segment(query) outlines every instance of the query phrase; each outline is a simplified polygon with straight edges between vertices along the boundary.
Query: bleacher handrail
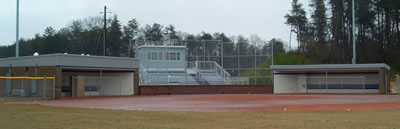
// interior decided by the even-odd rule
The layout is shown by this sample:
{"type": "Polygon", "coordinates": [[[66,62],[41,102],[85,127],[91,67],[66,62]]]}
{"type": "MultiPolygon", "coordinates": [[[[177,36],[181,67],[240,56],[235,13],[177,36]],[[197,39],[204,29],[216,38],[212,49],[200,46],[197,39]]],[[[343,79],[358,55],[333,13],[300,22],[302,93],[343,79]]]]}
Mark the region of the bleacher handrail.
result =
{"type": "Polygon", "coordinates": [[[197,70],[197,71],[201,72],[202,71],[210,71],[215,72],[215,73],[223,78],[223,80],[229,82],[231,79],[231,75],[221,66],[215,61],[196,61],[195,65],[197,70]],[[211,66],[210,70],[206,69],[207,70],[203,69],[202,69],[199,67],[201,63],[205,63],[203,64],[210,63],[211,65],[211,66]]]}
{"type": "Polygon", "coordinates": [[[147,85],[147,79],[143,78],[146,77],[147,77],[147,71],[143,69],[145,68],[141,65],[143,64],[140,64],[139,73],[139,85],[147,85]]]}

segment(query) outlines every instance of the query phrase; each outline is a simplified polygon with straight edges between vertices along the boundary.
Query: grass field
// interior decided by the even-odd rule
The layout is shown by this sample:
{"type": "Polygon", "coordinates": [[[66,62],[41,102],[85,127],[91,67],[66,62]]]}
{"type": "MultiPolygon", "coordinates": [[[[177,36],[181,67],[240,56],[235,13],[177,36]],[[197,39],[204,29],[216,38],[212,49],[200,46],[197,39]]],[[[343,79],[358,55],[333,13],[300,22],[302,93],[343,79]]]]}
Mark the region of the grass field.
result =
{"type": "Polygon", "coordinates": [[[296,112],[276,112],[272,113],[266,112],[152,112],[108,110],[89,109],[67,108],[51,107],[35,105],[12,105],[0,104],[0,128],[43,128],[47,129],[64,128],[71,129],[86,128],[127,128],[150,129],[232,129],[281,128],[285,129],[304,128],[310,129],[331,128],[344,128],[391,129],[400,128],[400,111],[385,111],[363,112],[306,112],[302,113],[296,112]]]}

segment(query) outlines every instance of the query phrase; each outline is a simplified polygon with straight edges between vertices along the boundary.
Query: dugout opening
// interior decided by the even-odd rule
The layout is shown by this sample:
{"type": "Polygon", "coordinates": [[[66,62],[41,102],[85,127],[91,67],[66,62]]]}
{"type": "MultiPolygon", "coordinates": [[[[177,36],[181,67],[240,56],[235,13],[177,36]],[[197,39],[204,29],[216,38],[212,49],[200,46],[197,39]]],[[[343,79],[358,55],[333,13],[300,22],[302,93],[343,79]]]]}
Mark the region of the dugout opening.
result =
{"type": "Polygon", "coordinates": [[[61,95],[64,97],[76,97],[99,96],[121,96],[134,95],[135,75],[135,71],[129,71],[107,70],[88,70],[68,69],[64,69],[62,75],[62,86],[61,95]]]}

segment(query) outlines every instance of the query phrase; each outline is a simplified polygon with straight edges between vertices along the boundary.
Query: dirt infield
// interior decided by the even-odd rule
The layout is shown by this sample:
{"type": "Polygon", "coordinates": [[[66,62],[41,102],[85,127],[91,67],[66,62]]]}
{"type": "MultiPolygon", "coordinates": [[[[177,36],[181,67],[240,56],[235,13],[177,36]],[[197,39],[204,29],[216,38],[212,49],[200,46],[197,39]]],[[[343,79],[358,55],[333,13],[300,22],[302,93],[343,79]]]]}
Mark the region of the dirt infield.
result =
{"type": "Polygon", "coordinates": [[[173,95],[151,96],[118,97],[102,97],[90,98],[70,99],[48,100],[25,102],[8,102],[5,104],[37,104],[50,106],[67,107],[90,108],[102,109],[125,110],[163,111],[185,111],[208,112],[251,112],[255,111],[270,112],[282,112],[286,111],[291,112],[300,112],[333,111],[363,111],[386,110],[400,110],[400,95],[250,95],[244,94],[246,95],[173,95]]]}

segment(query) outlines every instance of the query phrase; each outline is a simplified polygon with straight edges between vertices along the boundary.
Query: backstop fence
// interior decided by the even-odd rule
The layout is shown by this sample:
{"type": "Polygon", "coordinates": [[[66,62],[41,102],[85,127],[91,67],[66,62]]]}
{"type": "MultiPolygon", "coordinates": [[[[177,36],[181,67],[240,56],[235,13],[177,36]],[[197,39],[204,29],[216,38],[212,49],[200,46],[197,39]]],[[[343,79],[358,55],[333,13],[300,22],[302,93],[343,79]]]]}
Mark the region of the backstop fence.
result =
{"type": "MultiPolygon", "coordinates": [[[[224,42],[221,40],[185,40],[181,41],[162,42],[160,43],[154,42],[147,42],[147,45],[163,44],[158,46],[160,48],[156,52],[167,51],[174,51],[171,46],[186,46],[185,56],[186,66],[183,68],[185,72],[181,73],[177,73],[175,69],[169,67],[167,63],[160,63],[155,66],[149,67],[145,65],[141,66],[141,75],[142,81],[141,85],[164,85],[168,84],[177,85],[252,85],[272,85],[273,81],[271,71],[269,67],[271,63],[272,47],[265,42],[260,41],[254,42],[224,42]]],[[[142,57],[147,57],[149,59],[161,57],[166,55],[150,53],[137,53],[137,56],[142,57]]],[[[166,61],[170,60],[167,55],[166,61]]]]}
{"type": "Polygon", "coordinates": [[[43,76],[45,77],[0,77],[0,98],[2,98],[8,100],[27,100],[34,99],[32,100],[41,99],[54,99],[55,97],[55,76],[53,77],[47,77],[43,76]]]}

